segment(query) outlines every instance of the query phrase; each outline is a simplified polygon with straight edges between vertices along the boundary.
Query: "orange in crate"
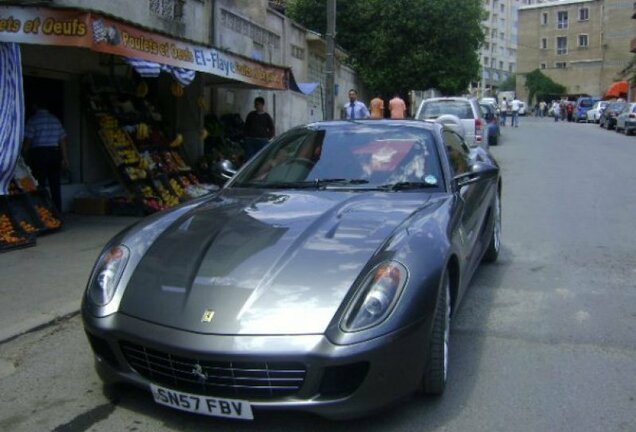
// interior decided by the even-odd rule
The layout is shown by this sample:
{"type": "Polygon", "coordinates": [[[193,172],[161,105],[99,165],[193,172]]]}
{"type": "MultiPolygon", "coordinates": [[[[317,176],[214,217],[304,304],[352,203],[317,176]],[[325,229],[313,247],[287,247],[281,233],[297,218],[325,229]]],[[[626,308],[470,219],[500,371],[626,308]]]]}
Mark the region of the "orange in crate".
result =
{"type": "Polygon", "coordinates": [[[41,220],[47,229],[55,229],[61,227],[61,221],[54,216],[49,209],[41,205],[36,205],[36,210],[41,220]]]}

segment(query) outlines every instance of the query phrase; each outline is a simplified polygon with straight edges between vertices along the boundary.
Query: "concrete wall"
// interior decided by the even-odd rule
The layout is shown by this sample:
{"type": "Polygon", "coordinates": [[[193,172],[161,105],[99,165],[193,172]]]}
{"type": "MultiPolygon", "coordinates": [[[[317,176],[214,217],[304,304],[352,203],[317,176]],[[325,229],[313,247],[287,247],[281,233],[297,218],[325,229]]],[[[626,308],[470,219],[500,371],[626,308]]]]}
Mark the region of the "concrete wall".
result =
{"type": "Polygon", "coordinates": [[[55,0],[55,5],[60,6],[87,9],[106,13],[126,20],[130,22],[141,24],[146,27],[178,37],[205,44],[211,43],[211,28],[208,18],[212,16],[212,0],[190,0],[184,2],[183,17],[177,20],[164,18],[151,11],[147,0],[55,0]]]}

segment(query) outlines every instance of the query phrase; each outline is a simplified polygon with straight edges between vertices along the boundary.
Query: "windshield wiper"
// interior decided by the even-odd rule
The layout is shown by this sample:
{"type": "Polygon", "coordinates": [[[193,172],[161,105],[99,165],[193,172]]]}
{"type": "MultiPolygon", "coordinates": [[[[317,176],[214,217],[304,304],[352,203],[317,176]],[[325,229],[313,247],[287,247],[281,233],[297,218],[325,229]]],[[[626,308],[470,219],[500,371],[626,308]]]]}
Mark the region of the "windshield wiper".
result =
{"type": "Polygon", "coordinates": [[[435,188],[439,185],[425,182],[411,182],[405,181],[403,182],[399,182],[387,184],[382,185],[378,186],[378,189],[392,190],[403,190],[414,189],[435,188]]]}
{"type": "Polygon", "coordinates": [[[265,181],[261,182],[247,182],[234,184],[232,187],[243,188],[241,187],[250,188],[250,187],[257,188],[316,188],[317,186],[315,181],[302,181],[286,182],[282,181],[270,182],[265,181]]]}
{"type": "Polygon", "coordinates": [[[366,184],[370,181],[366,179],[358,179],[336,178],[317,178],[313,181],[317,187],[330,184],[347,185],[353,185],[366,184]]]}

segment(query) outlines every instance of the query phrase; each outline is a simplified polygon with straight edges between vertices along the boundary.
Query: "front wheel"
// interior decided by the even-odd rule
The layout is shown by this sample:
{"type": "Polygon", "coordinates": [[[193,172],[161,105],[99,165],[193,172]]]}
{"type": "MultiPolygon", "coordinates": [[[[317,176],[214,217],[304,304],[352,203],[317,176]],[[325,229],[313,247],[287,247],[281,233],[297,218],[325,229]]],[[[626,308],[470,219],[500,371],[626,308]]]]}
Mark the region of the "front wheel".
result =
{"type": "Polygon", "coordinates": [[[487,249],[484,255],[483,260],[486,262],[495,262],[498,257],[501,245],[501,200],[498,192],[495,198],[493,227],[490,241],[487,249]]]}
{"type": "Polygon", "coordinates": [[[422,387],[424,393],[430,395],[441,395],[444,391],[447,380],[448,368],[448,354],[450,330],[450,315],[451,311],[450,298],[450,282],[447,272],[442,277],[442,285],[438,297],[431,337],[429,342],[428,357],[426,366],[423,378],[422,387]]]}

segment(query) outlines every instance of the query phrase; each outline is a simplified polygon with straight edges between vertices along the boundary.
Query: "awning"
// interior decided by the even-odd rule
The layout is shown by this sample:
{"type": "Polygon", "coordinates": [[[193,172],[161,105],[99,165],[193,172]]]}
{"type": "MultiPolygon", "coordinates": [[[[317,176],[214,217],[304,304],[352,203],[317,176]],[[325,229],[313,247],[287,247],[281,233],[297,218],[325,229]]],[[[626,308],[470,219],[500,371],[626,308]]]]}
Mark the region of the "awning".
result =
{"type": "Polygon", "coordinates": [[[0,195],[8,195],[8,188],[13,175],[22,144],[24,121],[24,108],[22,74],[20,50],[18,44],[0,42],[0,126],[0,174],[0,195]]]}
{"type": "Polygon", "coordinates": [[[290,70],[288,81],[289,89],[306,95],[311,94],[319,85],[320,87],[320,82],[315,82],[297,83],[294,77],[290,70]]]}
{"type": "Polygon", "coordinates": [[[603,96],[603,99],[620,98],[626,98],[628,91],[628,83],[625,79],[625,81],[621,81],[615,82],[610,85],[608,89],[603,96]]]}
{"type": "Polygon", "coordinates": [[[0,33],[0,41],[30,44],[84,47],[94,51],[152,62],[186,71],[202,72],[211,76],[213,81],[236,83],[243,85],[278,90],[287,90],[290,72],[289,68],[257,61],[238,55],[207,46],[179,40],[112,19],[101,14],[71,9],[57,9],[42,7],[8,6],[0,6],[0,16],[11,17],[11,30],[0,33]]]}
{"type": "Polygon", "coordinates": [[[196,75],[195,71],[167,65],[162,65],[158,63],[136,58],[128,58],[124,57],[125,61],[131,65],[139,75],[145,78],[155,78],[159,76],[161,71],[169,72],[177,82],[178,81],[181,85],[186,86],[190,84],[194,79],[196,75]]]}

